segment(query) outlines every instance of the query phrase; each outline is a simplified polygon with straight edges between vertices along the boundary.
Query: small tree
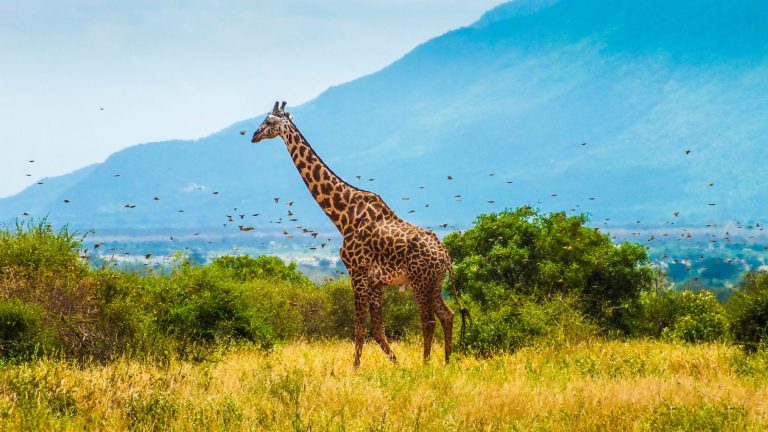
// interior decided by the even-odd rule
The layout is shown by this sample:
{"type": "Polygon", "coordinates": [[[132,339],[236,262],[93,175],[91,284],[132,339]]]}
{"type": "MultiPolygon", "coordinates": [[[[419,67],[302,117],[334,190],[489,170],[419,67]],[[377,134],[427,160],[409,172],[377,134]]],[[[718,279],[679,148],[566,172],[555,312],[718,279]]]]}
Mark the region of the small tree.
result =
{"type": "Polygon", "coordinates": [[[753,272],[745,275],[741,288],[737,293],[732,296],[727,304],[727,309],[731,318],[732,333],[735,341],[741,344],[748,351],[754,351],[760,348],[765,348],[768,343],[768,274],[753,272]]]}
{"type": "Polygon", "coordinates": [[[702,291],[696,292],[688,290],[674,294],[675,299],[674,318],[671,324],[662,330],[662,337],[672,340],[697,343],[723,340],[728,337],[729,322],[725,310],[711,291],[702,291]]]}
{"type": "Polygon", "coordinates": [[[544,215],[527,206],[518,209],[482,215],[477,218],[473,228],[446,236],[444,243],[456,263],[456,285],[484,309],[495,309],[503,305],[511,293],[545,299],[555,296],[577,296],[582,311],[610,329],[628,330],[627,312],[636,301],[641,291],[649,286],[653,278],[644,247],[633,243],[614,244],[607,235],[585,225],[589,219],[584,215],[568,216],[563,212],[544,215]]]}

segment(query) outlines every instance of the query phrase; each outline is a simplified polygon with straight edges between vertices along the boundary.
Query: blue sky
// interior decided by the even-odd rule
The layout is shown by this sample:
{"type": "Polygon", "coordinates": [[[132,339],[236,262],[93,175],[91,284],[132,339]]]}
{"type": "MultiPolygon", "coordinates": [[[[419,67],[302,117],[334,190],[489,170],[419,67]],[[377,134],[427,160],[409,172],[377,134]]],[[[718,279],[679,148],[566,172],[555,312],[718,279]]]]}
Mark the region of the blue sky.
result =
{"type": "Polygon", "coordinates": [[[277,97],[295,105],[309,100],[327,88],[375,71],[396,60],[418,44],[454,28],[469,24],[502,0],[321,0],[240,1],[182,0],[2,0],[0,8],[0,197],[15,194],[38,178],[59,175],[105,159],[115,151],[138,143],[172,139],[194,139],[267,110],[277,97]]]}

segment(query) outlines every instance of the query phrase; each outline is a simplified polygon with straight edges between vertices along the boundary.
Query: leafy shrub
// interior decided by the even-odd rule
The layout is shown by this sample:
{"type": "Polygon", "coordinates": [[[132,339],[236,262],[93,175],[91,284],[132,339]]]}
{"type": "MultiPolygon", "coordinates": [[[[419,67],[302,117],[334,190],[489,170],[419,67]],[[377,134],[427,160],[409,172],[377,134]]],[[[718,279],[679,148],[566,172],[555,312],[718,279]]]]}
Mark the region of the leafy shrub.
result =
{"type": "Polygon", "coordinates": [[[627,311],[636,301],[641,291],[651,283],[652,275],[645,249],[639,245],[627,243],[615,245],[607,235],[586,226],[586,215],[568,216],[563,213],[541,214],[527,206],[512,210],[482,215],[476,219],[474,227],[462,233],[453,233],[445,237],[444,243],[455,262],[456,285],[485,311],[492,311],[503,306],[512,293],[533,298],[546,299],[553,296],[577,296],[579,309],[608,329],[629,330],[627,311]]]}
{"type": "Polygon", "coordinates": [[[213,260],[212,266],[223,270],[236,280],[243,282],[249,281],[257,279],[264,280],[274,280],[305,285],[313,284],[307,277],[297,270],[296,263],[285,264],[280,258],[272,256],[260,256],[256,257],[244,256],[222,256],[213,260]]]}
{"type": "Polygon", "coordinates": [[[728,335],[729,327],[728,318],[724,309],[712,292],[708,291],[693,292],[686,290],[679,295],[677,313],[673,324],[662,331],[662,337],[678,341],[693,342],[708,342],[725,339],[728,335]]]}
{"type": "Polygon", "coordinates": [[[681,293],[671,288],[666,288],[658,291],[650,290],[642,292],[639,299],[631,327],[633,336],[651,337],[656,338],[661,337],[663,331],[673,326],[679,315],[680,309],[681,293]]]}
{"type": "Polygon", "coordinates": [[[25,223],[17,222],[14,230],[4,229],[0,230],[0,274],[11,268],[18,272],[23,271],[28,274],[43,270],[65,274],[77,273],[81,274],[87,270],[87,266],[79,257],[78,252],[81,246],[81,238],[75,233],[69,232],[66,226],[57,232],[45,219],[38,223],[31,221],[25,223]]]}
{"type": "Polygon", "coordinates": [[[733,295],[727,304],[728,312],[731,319],[732,332],[734,339],[748,351],[755,351],[759,349],[768,347],[768,273],[747,273],[738,292],[733,295]]]}
{"type": "Polygon", "coordinates": [[[16,301],[6,302],[0,300],[0,358],[9,359],[26,359],[51,352],[55,346],[55,334],[50,328],[46,327],[43,321],[43,310],[38,306],[26,304],[16,301]]]}
{"type": "Polygon", "coordinates": [[[254,319],[253,312],[241,285],[225,277],[222,271],[212,267],[194,267],[185,262],[168,277],[164,276],[144,277],[142,288],[149,294],[151,303],[146,306],[151,308],[159,330],[186,345],[226,341],[247,340],[266,346],[272,345],[273,341],[271,330],[254,319]]]}
{"type": "Polygon", "coordinates": [[[695,292],[690,290],[680,292],[672,289],[667,289],[657,292],[644,292],[641,296],[634,331],[636,335],[655,337],[661,337],[671,340],[686,342],[708,342],[727,339],[729,332],[729,320],[725,310],[713,293],[707,290],[695,292]]]}
{"type": "Polygon", "coordinates": [[[593,337],[597,332],[597,326],[578,309],[578,300],[573,297],[562,297],[546,300],[510,294],[508,299],[499,307],[478,313],[478,305],[468,302],[468,306],[473,313],[473,325],[468,328],[466,342],[467,348],[482,355],[489,355],[505,351],[512,351],[534,343],[554,345],[560,345],[593,337]]]}

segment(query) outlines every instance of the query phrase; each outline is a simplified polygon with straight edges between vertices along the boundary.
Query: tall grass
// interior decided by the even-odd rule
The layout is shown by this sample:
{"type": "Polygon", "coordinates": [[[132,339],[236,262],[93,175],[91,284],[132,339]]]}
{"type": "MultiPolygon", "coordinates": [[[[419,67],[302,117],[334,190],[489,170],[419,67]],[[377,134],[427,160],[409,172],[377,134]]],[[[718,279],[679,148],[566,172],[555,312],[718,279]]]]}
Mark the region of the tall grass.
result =
{"type": "Polygon", "coordinates": [[[749,356],[725,344],[681,345],[650,341],[610,342],[596,340],[558,348],[535,346],[486,359],[464,356],[447,366],[437,362],[422,364],[419,344],[394,343],[401,364],[393,365],[374,346],[368,345],[361,369],[351,369],[352,342],[295,342],[266,351],[253,348],[232,349],[214,361],[142,362],[125,358],[108,364],[78,365],[64,361],[40,360],[15,366],[0,367],[0,420],[7,430],[191,430],[210,431],[251,430],[525,430],[586,431],[597,430],[764,430],[768,425],[768,356],[749,356]]]}

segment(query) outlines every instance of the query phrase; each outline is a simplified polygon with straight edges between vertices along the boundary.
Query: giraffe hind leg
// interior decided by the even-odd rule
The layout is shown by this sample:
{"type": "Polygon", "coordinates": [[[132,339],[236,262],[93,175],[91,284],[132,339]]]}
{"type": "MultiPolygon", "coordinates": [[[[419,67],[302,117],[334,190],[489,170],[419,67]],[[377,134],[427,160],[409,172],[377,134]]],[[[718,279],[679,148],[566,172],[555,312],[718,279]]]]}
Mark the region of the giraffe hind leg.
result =
{"type": "Polygon", "coordinates": [[[414,286],[414,294],[416,298],[420,313],[420,318],[424,343],[424,361],[426,362],[430,359],[431,347],[436,323],[435,322],[434,300],[429,289],[431,288],[424,284],[418,284],[414,286]]]}
{"type": "Polygon", "coordinates": [[[452,350],[452,336],[454,312],[446,305],[442,297],[440,286],[439,284],[435,292],[435,312],[439,320],[440,320],[444,335],[445,351],[445,360],[447,364],[449,362],[452,350]]]}

